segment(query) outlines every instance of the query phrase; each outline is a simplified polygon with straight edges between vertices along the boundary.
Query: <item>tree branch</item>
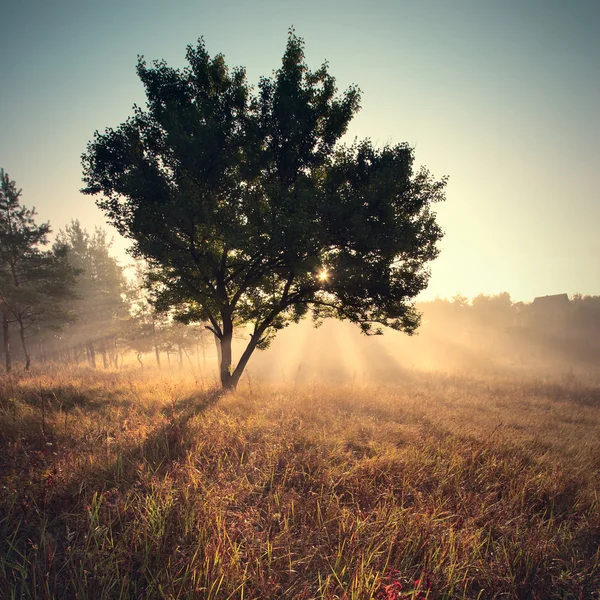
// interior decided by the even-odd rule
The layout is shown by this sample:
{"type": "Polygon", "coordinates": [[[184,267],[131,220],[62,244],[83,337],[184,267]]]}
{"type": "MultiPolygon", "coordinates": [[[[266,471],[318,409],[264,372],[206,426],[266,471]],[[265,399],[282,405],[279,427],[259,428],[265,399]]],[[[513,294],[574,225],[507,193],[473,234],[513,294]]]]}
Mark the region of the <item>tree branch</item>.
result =
{"type": "Polygon", "coordinates": [[[204,326],[211,331],[220,339],[222,338],[223,334],[221,329],[218,323],[214,317],[210,315],[209,314],[209,319],[211,323],[212,327],[204,326]]]}

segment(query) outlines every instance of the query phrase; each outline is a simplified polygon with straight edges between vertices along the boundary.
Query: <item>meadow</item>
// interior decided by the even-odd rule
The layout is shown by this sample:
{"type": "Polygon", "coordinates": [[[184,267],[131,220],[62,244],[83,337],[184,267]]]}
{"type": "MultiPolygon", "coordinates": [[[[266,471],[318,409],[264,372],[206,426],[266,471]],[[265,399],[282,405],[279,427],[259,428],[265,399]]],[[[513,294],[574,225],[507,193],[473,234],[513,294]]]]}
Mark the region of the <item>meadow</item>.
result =
{"type": "Polygon", "coordinates": [[[117,372],[62,367],[0,377],[0,598],[145,599],[431,599],[478,598],[587,599],[600,597],[600,384],[576,377],[484,376],[406,371],[396,383],[332,385],[308,382],[271,385],[245,379],[236,392],[220,396],[210,382],[188,375],[177,378],[148,369],[117,372]]]}

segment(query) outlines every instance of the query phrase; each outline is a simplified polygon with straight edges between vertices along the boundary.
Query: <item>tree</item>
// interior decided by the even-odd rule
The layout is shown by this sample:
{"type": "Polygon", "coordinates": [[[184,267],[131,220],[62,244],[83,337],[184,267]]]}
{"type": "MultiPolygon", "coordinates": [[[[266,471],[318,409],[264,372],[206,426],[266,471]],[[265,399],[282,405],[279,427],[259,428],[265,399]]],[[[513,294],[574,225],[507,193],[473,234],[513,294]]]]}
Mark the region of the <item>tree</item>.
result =
{"type": "Polygon", "coordinates": [[[490,295],[480,294],[473,298],[471,310],[476,318],[491,328],[499,329],[509,327],[514,324],[516,315],[516,310],[509,293],[504,292],[497,295],[490,295]]]}
{"type": "Polygon", "coordinates": [[[228,69],[223,56],[209,57],[202,39],[187,48],[188,68],[172,69],[163,61],[155,61],[151,67],[141,58],[136,69],[146,89],[147,108],[134,107],[134,115],[116,129],[96,132],[82,157],[85,194],[101,195],[97,203],[120,232],[133,241],[133,254],[147,258],[159,284],[158,306],[177,306],[182,322],[206,321],[221,345],[221,380],[223,387],[234,389],[254,349],[266,347],[277,331],[313,311],[316,319],[332,316],[357,323],[365,334],[380,333],[383,325],[412,334],[420,320],[412,299],[426,287],[429,274],[426,264],[438,255],[437,243],[443,235],[430,205],[444,198],[445,179],[436,182],[426,169],[413,170],[414,151],[406,144],[376,148],[368,140],[345,146],[339,143],[359,105],[360,91],[353,86],[339,96],[326,62],[314,72],[305,65],[303,41],[290,31],[281,67],[271,78],[261,78],[256,92],[247,84],[244,68],[228,69]],[[235,366],[230,349],[234,326],[250,325],[250,341],[235,366]]]}
{"type": "Polygon", "coordinates": [[[129,331],[127,338],[127,343],[138,355],[153,350],[155,355],[156,364],[159,369],[161,368],[160,356],[161,334],[162,326],[166,315],[157,313],[152,301],[151,290],[148,286],[148,269],[146,264],[138,260],[135,265],[135,280],[129,285],[128,292],[131,313],[129,331]]]}
{"type": "Polygon", "coordinates": [[[72,347],[84,349],[90,366],[96,367],[96,352],[100,351],[105,369],[116,353],[115,346],[117,337],[121,334],[122,326],[129,316],[129,308],[123,297],[126,286],[123,270],[116,259],[110,255],[110,243],[104,230],[97,227],[93,234],[89,234],[76,219],[57,234],[57,244],[66,248],[69,262],[79,274],[76,288],[77,298],[72,304],[77,321],[62,337],[62,344],[67,343],[72,347]]]}
{"type": "Polygon", "coordinates": [[[58,244],[52,251],[42,251],[39,247],[48,243],[47,237],[51,230],[48,223],[37,225],[35,221],[35,210],[20,205],[21,192],[5,171],[0,169],[0,304],[2,312],[4,349],[7,373],[12,369],[9,322],[17,322],[25,360],[25,368],[29,369],[31,360],[27,345],[27,331],[34,325],[43,324],[47,327],[58,328],[72,317],[65,304],[74,298],[75,273],[66,260],[66,249],[58,244]]]}

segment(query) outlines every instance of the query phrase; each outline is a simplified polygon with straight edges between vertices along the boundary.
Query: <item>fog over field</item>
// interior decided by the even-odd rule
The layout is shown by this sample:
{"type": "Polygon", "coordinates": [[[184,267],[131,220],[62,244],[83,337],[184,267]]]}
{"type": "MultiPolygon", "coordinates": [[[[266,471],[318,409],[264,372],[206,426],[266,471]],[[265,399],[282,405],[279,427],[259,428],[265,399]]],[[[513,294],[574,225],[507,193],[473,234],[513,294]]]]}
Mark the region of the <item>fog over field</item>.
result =
{"type": "MultiPolygon", "coordinates": [[[[476,375],[539,376],[559,378],[569,374],[595,379],[600,375],[600,297],[575,298],[569,301],[559,297],[558,307],[538,308],[539,301],[528,305],[511,303],[506,294],[494,297],[479,296],[472,304],[460,296],[451,301],[439,300],[419,306],[423,312],[422,324],[413,337],[387,329],[380,336],[364,336],[354,324],[328,319],[318,328],[308,319],[279,333],[268,350],[256,353],[248,367],[248,377],[266,381],[294,383],[311,381],[391,383],[401,381],[403,372],[412,369],[476,375]]],[[[236,345],[236,351],[241,352],[241,339],[236,345]]]]}

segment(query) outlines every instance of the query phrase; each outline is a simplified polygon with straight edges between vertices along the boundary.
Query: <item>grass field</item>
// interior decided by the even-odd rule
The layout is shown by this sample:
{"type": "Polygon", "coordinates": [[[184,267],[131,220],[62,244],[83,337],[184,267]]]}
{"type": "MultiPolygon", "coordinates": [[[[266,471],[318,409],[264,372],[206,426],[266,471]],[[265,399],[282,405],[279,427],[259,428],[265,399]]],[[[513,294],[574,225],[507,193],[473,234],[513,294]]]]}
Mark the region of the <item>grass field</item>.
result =
{"type": "Polygon", "coordinates": [[[395,386],[265,386],[246,381],[235,394],[219,397],[205,383],[140,372],[117,373],[77,369],[0,378],[0,598],[106,598],[292,599],[599,598],[600,583],[600,385],[566,377],[556,381],[409,373],[395,386]]]}

